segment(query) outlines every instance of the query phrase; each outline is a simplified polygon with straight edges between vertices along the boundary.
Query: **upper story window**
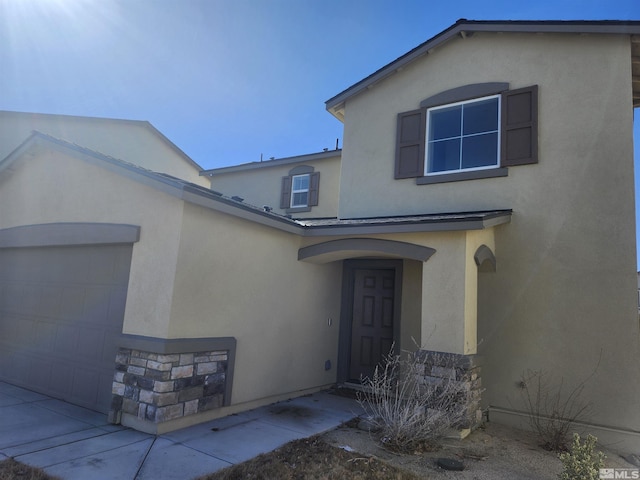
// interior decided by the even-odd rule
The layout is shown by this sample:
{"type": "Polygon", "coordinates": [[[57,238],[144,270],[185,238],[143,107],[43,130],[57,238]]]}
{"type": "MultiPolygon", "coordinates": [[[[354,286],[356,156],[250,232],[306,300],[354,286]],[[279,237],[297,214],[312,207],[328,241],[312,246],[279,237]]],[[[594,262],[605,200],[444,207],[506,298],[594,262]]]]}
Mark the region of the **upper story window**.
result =
{"type": "Polygon", "coordinates": [[[427,112],[427,150],[426,175],[440,174],[465,170],[492,168],[499,166],[500,124],[500,96],[492,96],[479,99],[430,108],[427,112]]]}
{"type": "Polygon", "coordinates": [[[313,167],[305,165],[300,165],[291,169],[288,175],[282,178],[280,208],[285,210],[288,213],[306,212],[311,211],[311,207],[318,205],[319,191],[319,183],[320,173],[314,171],[313,167]]]}
{"type": "Polygon", "coordinates": [[[538,163],[538,115],[537,111],[538,93],[537,85],[509,91],[508,83],[493,82],[467,85],[442,92],[422,101],[419,109],[398,114],[394,179],[415,178],[417,184],[427,184],[503,176],[507,175],[507,167],[538,163]]]}
{"type": "Polygon", "coordinates": [[[292,177],[292,181],[291,198],[290,205],[292,208],[301,207],[308,207],[308,202],[310,179],[310,174],[304,174],[302,175],[295,175],[292,177]]]}

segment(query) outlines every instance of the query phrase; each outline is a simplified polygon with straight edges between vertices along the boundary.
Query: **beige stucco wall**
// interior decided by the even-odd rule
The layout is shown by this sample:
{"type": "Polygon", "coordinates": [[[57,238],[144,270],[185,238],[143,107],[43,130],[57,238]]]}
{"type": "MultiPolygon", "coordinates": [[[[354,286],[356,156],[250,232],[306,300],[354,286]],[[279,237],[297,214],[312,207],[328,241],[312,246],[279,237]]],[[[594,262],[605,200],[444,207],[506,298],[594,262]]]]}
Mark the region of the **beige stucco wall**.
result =
{"type": "Polygon", "coordinates": [[[298,165],[305,165],[313,167],[315,172],[320,172],[319,195],[318,205],[313,207],[310,212],[297,212],[292,215],[296,218],[321,217],[336,217],[338,209],[338,197],[340,181],[340,152],[336,152],[336,156],[320,160],[304,161],[298,163],[226,173],[216,173],[211,178],[211,188],[228,196],[236,195],[244,198],[246,202],[259,207],[266,205],[272,207],[275,212],[286,214],[285,210],[280,208],[280,198],[282,177],[287,176],[290,170],[298,165]]]}
{"type": "Polygon", "coordinates": [[[237,346],[232,403],[241,403],[330,384],[336,381],[337,354],[340,311],[341,266],[339,262],[320,266],[297,261],[300,237],[193,205],[186,205],[183,222],[171,317],[170,337],[231,336],[237,338],[237,346]],[[325,360],[331,360],[331,370],[325,370],[325,360]]]}
{"type": "Polygon", "coordinates": [[[199,170],[149,125],[144,122],[73,116],[34,114],[0,111],[0,160],[4,158],[27,138],[35,130],[113,157],[157,172],[166,173],[203,186],[209,186],[209,179],[199,175],[199,170]]]}
{"type": "MultiPolygon", "coordinates": [[[[564,377],[568,388],[596,372],[586,385],[585,396],[594,402],[593,423],[640,431],[640,376],[640,351],[637,309],[630,52],[629,37],[600,35],[542,35],[477,33],[468,39],[455,39],[346,103],[340,216],[348,217],[513,208],[513,222],[496,230],[495,245],[497,272],[480,274],[478,339],[483,360],[484,405],[518,409],[519,395],[516,384],[525,369],[545,369],[564,377]],[[512,89],[539,84],[539,164],[509,168],[508,177],[431,185],[416,185],[414,179],[393,180],[393,168],[397,113],[417,108],[421,100],[439,92],[468,83],[507,81],[512,89]]],[[[462,256],[451,256],[446,263],[435,255],[423,269],[423,339],[428,333],[430,304],[438,296],[427,287],[431,281],[440,293],[467,300],[468,304],[458,306],[456,322],[468,317],[471,297],[461,297],[463,290],[473,290],[472,264],[458,265],[462,256]]],[[[450,249],[464,249],[453,241],[450,249]]],[[[434,334],[451,335],[442,329],[434,334]]]]}
{"type": "Polygon", "coordinates": [[[0,229],[24,225],[64,222],[84,222],[129,224],[141,226],[140,241],[134,244],[124,323],[124,333],[163,337],[168,334],[172,293],[180,235],[182,204],[180,200],[118,174],[58,152],[42,151],[35,154],[22,157],[0,173],[0,229]]]}
{"type": "MultiPolygon", "coordinates": [[[[469,354],[476,354],[477,290],[478,268],[473,257],[482,244],[495,251],[494,230],[506,227],[499,227],[468,231],[377,234],[356,237],[389,240],[432,248],[436,252],[425,262],[404,259],[403,266],[402,293],[400,319],[400,349],[414,351],[417,346],[436,351],[469,354]]],[[[327,258],[345,258],[397,258],[383,253],[355,251],[335,252],[327,258]]],[[[346,236],[303,238],[302,247],[339,239],[351,238],[346,236]]]]}

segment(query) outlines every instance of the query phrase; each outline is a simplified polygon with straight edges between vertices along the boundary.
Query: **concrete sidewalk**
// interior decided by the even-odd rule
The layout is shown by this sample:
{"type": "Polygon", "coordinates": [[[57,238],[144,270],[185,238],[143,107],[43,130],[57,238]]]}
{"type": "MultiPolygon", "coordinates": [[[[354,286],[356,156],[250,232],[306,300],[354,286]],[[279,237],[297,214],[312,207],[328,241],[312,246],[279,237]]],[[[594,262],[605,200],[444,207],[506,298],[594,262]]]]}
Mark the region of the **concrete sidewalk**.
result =
{"type": "Polygon", "coordinates": [[[81,479],[191,479],[244,461],[263,453],[271,451],[292,440],[307,437],[330,430],[360,414],[361,410],[356,401],[324,392],[274,404],[162,435],[154,436],[123,427],[108,424],[104,415],[11,385],[0,382],[0,461],[10,456],[23,463],[42,468],[48,473],[66,480],[81,479]]]}

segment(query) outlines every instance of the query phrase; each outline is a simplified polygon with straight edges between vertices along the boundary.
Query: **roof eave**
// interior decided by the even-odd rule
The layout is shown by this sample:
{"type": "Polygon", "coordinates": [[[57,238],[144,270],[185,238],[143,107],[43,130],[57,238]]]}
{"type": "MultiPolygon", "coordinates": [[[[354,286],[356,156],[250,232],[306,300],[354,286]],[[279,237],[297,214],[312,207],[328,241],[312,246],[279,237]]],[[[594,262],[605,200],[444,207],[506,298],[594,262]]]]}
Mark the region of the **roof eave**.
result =
{"type": "Polygon", "coordinates": [[[222,174],[241,172],[251,170],[274,167],[285,165],[322,160],[337,157],[341,155],[342,149],[334,149],[315,153],[269,160],[258,162],[252,162],[243,164],[204,170],[200,172],[200,176],[212,176],[222,174]]]}
{"type": "Polygon", "coordinates": [[[325,102],[326,109],[337,118],[344,121],[344,105],[348,99],[366,90],[404,68],[415,60],[428,54],[437,47],[442,45],[453,38],[465,38],[476,32],[514,33],[565,33],[588,34],[640,34],[640,21],[478,21],[460,20],[453,25],[345,90],[325,102]]]}
{"type": "Polygon", "coordinates": [[[402,223],[376,223],[375,220],[368,224],[347,224],[337,225],[305,226],[303,235],[308,237],[327,236],[362,235],[408,233],[423,233],[480,230],[491,228],[511,222],[512,210],[502,210],[486,216],[472,216],[463,220],[444,220],[418,221],[402,223]]]}

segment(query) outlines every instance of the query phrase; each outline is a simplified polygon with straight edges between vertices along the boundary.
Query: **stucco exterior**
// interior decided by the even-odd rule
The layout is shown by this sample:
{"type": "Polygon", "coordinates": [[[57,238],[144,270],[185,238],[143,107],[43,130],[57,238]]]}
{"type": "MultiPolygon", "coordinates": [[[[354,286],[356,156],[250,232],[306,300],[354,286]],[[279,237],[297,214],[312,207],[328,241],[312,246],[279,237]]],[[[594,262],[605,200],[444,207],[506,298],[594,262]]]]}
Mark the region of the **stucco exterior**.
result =
{"type": "Polygon", "coordinates": [[[10,171],[0,176],[0,228],[4,229],[16,226],[75,222],[110,223],[137,225],[141,227],[141,239],[133,249],[124,325],[124,333],[165,337],[169,334],[170,316],[183,205],[180,200],[114,172],[60,152],[44,149],[25,161],[13,163],[10,171]]]}
{"type": "MultiPolygon", "coordinates": [[[[526,369],[552,371],[571,387],[586,379],[585,396],[594,402],[593,423],[640,431],[638,367],[640,363],[636,298],[635,245],[630,41],[628,36],[560,34],[475,33],[472,37],[452,39],[366,91],[348,99],[344,106],[344,140],[339,215],[346,218],[415,213],[426,210],[440,212],[511,208],[514,213],[511,224],[496,231],[495,248],[498,265],[497,272],[481,274],[477,291],[473,265],[461,256],[433,257],[423,268],[423,341],[433,329],[441,346],[453,351],[460,350],[461,330],[452,327],[464,318],[466,338],[474,338],[474,292],[478,291],[478,350],[483,356],[484,407],[497,407],[505,411],[521,408],[517,381],[526,369]],[[394,180],[393,165],[397,113],[417,108],[423,98],[469,83],[506,81],[512,89],[534,84],[539,86],[539,164],[510,168],[506,177],[417,186],[415,179],[394,180]],[[431,321],[430,305],[441,295],[467,300],[454,306],[454,316],[431,321]],[[439,330],[429,327],[432,323],[443,324],[439,330]],[[371,194],[383,190],[384,196],[371,194]]],[[[465,354],[475,351],[473,342],[464,345],[465,354]]],[[[453,240],[446,248],[456,248],[453,240]]]]}
{"type": "MultiPolygon", "coordinates": [[[[216,368],[216,399],[189,398],[167,410],[148,401],[139,412],[122,398],[111,416],[137,428],[159,432],[355,379],[348,365],[353,362],[356,308],[365,296],[356,297],[356,272],[384,271],[385,293],[397,350],[446,352],[481,366],[482,406],[493,421],[520,422],[526,418],[518,384],[526,370],[551,371],[569,390],[585,381],[583,395],[594,405],[587,429],[626,452],[640,447],[640,378],[640,326],[638,322],[632,138],[633,73],[630,34],[610,28],[604,34],[595,23],[580,35],[580,25],[554,25],[514,24],[465,26],[463,20],[440,35],[327,102],[329,111],[344,122],[344,149],[199,172],[191,161],[146,123],[0,112],[0,175],[0,247],[7,229],[44,224],[117,224],[140,228],[133,245],[122,344],[130,349],[120,355],[113,392],[125,398],[126,382],[170,382],[173,396],[187,395],[177,387],[190,357],[190,369],[216,368]],[[421,101],[457,87],[490,83],[511,90],[537,85],[536,162],[517,166],[500,164],[500,176],[428,183],[394,176],[398,114],[419,108],[421,101]],[[298,169],[320,174],[318,204],[295,212],[280,207],[282,179],[298,169]],[[26,139],[33,128],[46,132],[26,139]],[[148,172],[165,172],[182,180],[148,172]]],[[[201,375],[199,388],[211,378],[201,375]]],[[[157,399],[158,390],[143,394],[157,399]]]]}
{"type": "Polygon", "coordinates": [[[208,179],[199,175],[201,168],[174,144],[165,137],[148,122],[140,121],[31,113],[0,111],[0,160],[9,154],[35,130],[131,163],[156,172],[166,173],[203,186],[209,186],[208,179]]]}
{"type": "Polygon", "coordinates": [[[301,239],[297,236],[192,205],[185,207],[176,276],[170,337],[233,336],[238,342],[233,399],[233,403],[241,403],[333,383],[335,379],[338,326],[340,311],[339,287],[342,267],[338,264],[312,265],[297,261],[296,254],[301,239]],[[326,360],[333,366],[325,371],[326,360]]]}
{"type": "Polygon", "coordinates": [[[259,207],[266,206],[283,215],[288,214],[298,218],[336,217],[338,210],[339,188],[340,184],[341,150],[335,150],[320,153],[267,161],[228,168],[215,169],[204,172],[211,181],[211,188],[229,195],[236,195],[242,198],[247,202],[259,207]],[[308,166],[320,173],[319,196],[318,205],[311,208],[299,211],[281,208],[281,191],[282,177],[287,176],[292,169],[299,166],[308,166]]]}

